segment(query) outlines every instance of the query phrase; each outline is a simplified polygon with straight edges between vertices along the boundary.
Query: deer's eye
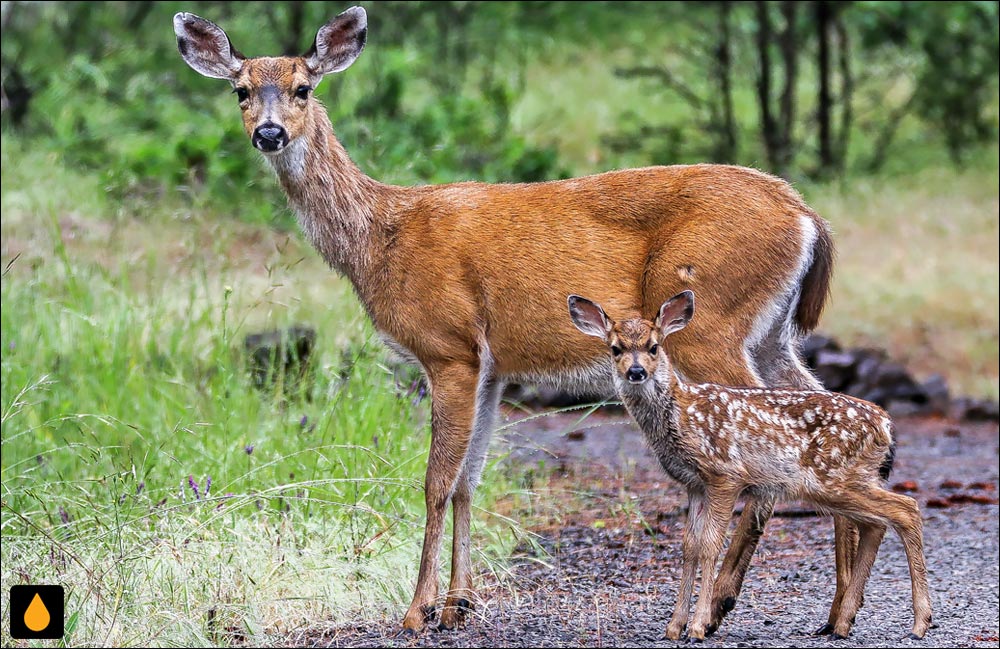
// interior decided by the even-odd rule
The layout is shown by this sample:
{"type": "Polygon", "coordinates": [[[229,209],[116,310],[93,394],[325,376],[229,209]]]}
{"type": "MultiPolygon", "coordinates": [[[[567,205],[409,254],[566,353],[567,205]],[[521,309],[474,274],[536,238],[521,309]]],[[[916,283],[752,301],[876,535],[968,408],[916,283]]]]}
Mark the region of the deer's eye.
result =
{"type": "Polygon", "coordinates": [[[658,353],[659,346],[658,344],[654,344],[649,348],[649,353],[654,356],[658,353]]]}
{"type": "Polygon", "coordinates": [[[618,346],[617,345],[613,345],[612,347],[611,345],[611,351],[614,357],[619,357],[622,353],[622,349],[618,346]]]}
{"type": "Polygon", "coordinates": [[[302,99],[307,99],[309,95],[310,90],[312,89],[311,86],[306,85],[302,85],[297,88],[295,92],[295,97],[302,99]]]}
{"type": "Polygon", "coordinates": [[[234,89],[234,93],[237,95],[239,103],[242,103],[249,98],[249,93],[247,89],[242,87],[238,87],[234,89]]]}

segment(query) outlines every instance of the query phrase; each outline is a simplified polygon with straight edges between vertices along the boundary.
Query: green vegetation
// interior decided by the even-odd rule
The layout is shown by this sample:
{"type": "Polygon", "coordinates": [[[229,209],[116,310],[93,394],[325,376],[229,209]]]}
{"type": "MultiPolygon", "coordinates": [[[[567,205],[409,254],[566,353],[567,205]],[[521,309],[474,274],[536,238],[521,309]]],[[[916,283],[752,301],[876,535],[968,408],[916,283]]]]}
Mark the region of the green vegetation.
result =
{"type": "MultiPolygon", "coordinates": [[[[315,3],[13,3],[3,3],[2,278],[0,405],[2,612],[12,583],[57,582],[68,587],[69,644],[266,644],[306,626],[402,612],[415,578],[423,521],[422,481],[428,442],[427,407],[400,385],[348,286],[299,238],[279,189],[243,134],[235,101],[224,84],[192,73],[176,54],[170,18],[175,10],[193,11],[222,23],[238,47],[251,55],[305,49],[319,25],[346,6],[315,3]],[[304,322],[318,329],[313,383],[257,389],[248,376],[240,346],[246,333],[304,322]]],[[[949,3],[924,13],[892,3],[848,3],[829,18],[831,35],[845,29],[854,78],[851,102],[844,102],[841,73],[831,73],[833,127],[849,104],[852,120],[845,133],[834,129],[829,160],[821,156],[814,17],[803,9],[791,20],[800,45],[791,151],[774,150],[763,142],[757,88],[757,5],[733,2],[729,12],[733,122],[727,127],[717,83],[722,3],[435,3],[367,3],[372,26],[367,50],[352,68],[318,88],[339,135],[362,170],[394,183],[538,180],[633,165],[722,160],[771,169],[774,154],[809,202],[834,225],[839,251],[833,296],[821,328],[846,343],[883,346],[922,375],[940,371],[956,393],[998,397],[998,212],[996,3],[949,3]]],[[[474,536],[480,568],[489,570],[522,532],[495,511],[511,511],[512,486],[523,482],[493,465],[477,495],[474,536]]],[[[788,29],[786,3],[766,4],[776,37],[788,29]]],[[[767,47],[780,78],[780,43],[767,47]]]]}

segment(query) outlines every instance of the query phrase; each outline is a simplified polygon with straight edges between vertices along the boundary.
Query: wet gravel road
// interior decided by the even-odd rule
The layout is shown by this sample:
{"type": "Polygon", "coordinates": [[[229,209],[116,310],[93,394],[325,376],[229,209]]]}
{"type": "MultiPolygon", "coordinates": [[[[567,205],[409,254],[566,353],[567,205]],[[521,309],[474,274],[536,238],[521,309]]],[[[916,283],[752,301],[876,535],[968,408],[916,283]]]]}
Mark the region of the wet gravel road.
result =
{"type": "MultiPolygon", "coordinates": [[[[428,631],[416,638],[398,637],[398,619],[369,620],[346,626],[307,629],[288,639],[291,644],[318,646],[462,647],[467,646],[678,646],[662,636],[675,599],[680,573],[680,544],[685,498],[679,486],[665,478],[643,447],[640,436],[621,414],[596,414],[580,424],[577,415],[562,415],[525,422],[506,431],[511,461],[544,466],[550,485],[537,501],[551,503],[545,512],[533,511],[531,529],[540,535],[539,547],[519,547],[501,584],[488,575],[481,578],[481,599],[466,628],[451,632],[428,631]]],[[[825,621],[835,582],[832,520],[791,502],[770,522],[753,561],[737,607],[705,645],[723,647],[997,647],[1000,630],[998,511],[998,431],[996,423],[961,424],[941,419],[897,420],[899,449],[890,485],[917,498],[922,506],[929,581],[936,625],[922,642],[906,639],[912,622],[910,584],[904,552],[897,536],[890,532],[882,545],[851,637],[839,642],[810,634],[825,621]]]]}

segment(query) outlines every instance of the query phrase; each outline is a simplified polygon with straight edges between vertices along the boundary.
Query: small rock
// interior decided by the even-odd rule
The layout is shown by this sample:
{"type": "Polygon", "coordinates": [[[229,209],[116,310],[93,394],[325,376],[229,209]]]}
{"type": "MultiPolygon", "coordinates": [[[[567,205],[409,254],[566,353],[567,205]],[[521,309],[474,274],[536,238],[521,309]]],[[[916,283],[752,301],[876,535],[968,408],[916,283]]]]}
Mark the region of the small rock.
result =
{"type": "Polygon", "coordinates": [[[926,506],[930,508],[947,508],[950,506],[950,502],[948,500],[936,498],[932,498],[927,501],[926,506]]]}
{"type": "Polygon", "coordinates": [[[963,484],[958,481],[949,479],[944,481],[940,485],[940,489],[947,489],[951,490],[958,489],[962,488],[963,484]]]}
{"type": "Polygon", "coordinates": [[[952,400],[951,416],[955,418],[970,421],[1000,421],[1000,404],[986,400],[963,397],[952,400]]]}
{"type": "Polygon", "coordinates": [[[583,440],[585,438],[586,434],[584,430],[575,430],[568,432],[565,436],[568,440],[579,441],[583,440]]]}
{"type": "Polygon", "coordinates": [[[996,490],[996,486],[993,482],[979,481],[968,484],[968,489],[981,490],[993,492],[996,490]]]}
{"type": "Polygon", "coordinates": [[[906,493],[919,492],[919,485],[914,481],[909,480],[893,484],[891,490],[897,493],[906,493]]]}

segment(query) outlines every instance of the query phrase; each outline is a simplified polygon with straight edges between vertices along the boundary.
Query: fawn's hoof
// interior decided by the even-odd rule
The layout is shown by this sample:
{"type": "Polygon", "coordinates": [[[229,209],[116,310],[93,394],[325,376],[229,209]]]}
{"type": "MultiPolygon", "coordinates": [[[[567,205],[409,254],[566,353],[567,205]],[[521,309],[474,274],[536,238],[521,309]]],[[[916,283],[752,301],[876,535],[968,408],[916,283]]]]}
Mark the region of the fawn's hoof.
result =
{"type": "Polygon", "coordinates": [[[723,615],[727,614],[732,611],[735,607],[736,603],[736,598],[732,596],[728,596],[722,600],[720,605],[720,609],[723,615]]]}
{"type": "Polygon", "coordinates": [[[832,634],[833,630],[833,624],[827,623],[819,627],[815,632],[814,630],[814,635],[819,636],[832,634]]]}
{"type": "Polygon", "coordinates": [[[907,635],[908,640],[909,639],[914,640],[923,640],[924,636],[912,632],[907,635]]]}

